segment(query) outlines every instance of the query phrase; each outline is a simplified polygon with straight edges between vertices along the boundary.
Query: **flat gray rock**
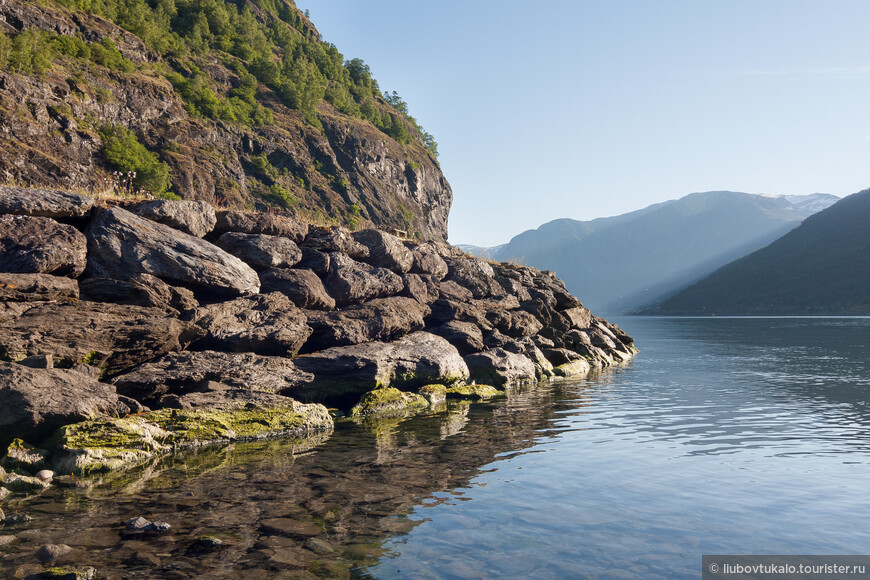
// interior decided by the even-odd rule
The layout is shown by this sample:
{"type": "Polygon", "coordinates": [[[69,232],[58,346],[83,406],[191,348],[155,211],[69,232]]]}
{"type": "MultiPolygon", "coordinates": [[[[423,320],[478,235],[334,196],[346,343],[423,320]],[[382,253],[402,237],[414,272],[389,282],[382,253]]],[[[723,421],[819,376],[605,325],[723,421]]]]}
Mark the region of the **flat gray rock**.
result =
{"type": "Polygon", "coordinates": [[[47,217],[39,217],[4,215],[0,217],[0,272],[19,273],[41,273],[62,276],[78,277],[84,271],[87,257],[87,242],[83,234],[71,226],[61,224],[47,217]]]}
{"type": "Polygon", "coordinates": [[[448,267],[446,263],[439,253],[437,247],[432,242],[425,242],[412,247],[413,257],[413,262],[411,272],[413,273],[430,275],[439,280],[443,279],[448,273],[448,267]]]}
{"type": "Polygon", "coordinates": [[[281,394],[285,394],[306,384],[313,379],[312,375],[299,369],[290,358],[270,357],[249,353],[229,353],[210,351],[172,353],[138,367],[135,371],[116,377],[113,381],[119,393],[150,404],[168,394],[181,395],[209,388],[208,382],[219,383],[230,388],[281,394]]]}
{"type": "Polygon", "coordinates": [[[87,229],[88,245],[88,273],[90,277],[123,279],[141,273],[154,275],[170,283],[223,295],[251,295],[259,292],[259,279],[255,271],[245,263],[210,243],[167,226],[145,219],[119,208],[115,207],[99,213],[87,229]]]}
{"type": "Polygon", "coordinates": [[[102,278],[88,278],[80,279],[78,283],[81,299],[92,301],[163,308],[170,308],[181,313],[187,313],[195,310],[198,304],[194,297],[193,292],[187,289],[170,286],[158,278],[147,274],[140,274],[127,279],[121,280],[102,278]]]}
{"type": "Polygon", "coordinates": [[[9,214],[48,217],[54,218],[83,217],[90,212],[94,204],[94,198],[69,192],[37,188],[26,188],[10,186],[0,186],[0,214],[9,214]]]}
{"type": "Polygon", "coordinates": [[[140,216],[159,223],[164,224],[194,236],[200,238],[211,232],[216,223],[216,217],[214,209],[208,202],[197,200],[156,200],[142,203],[134,207],[133,212],[140,216]]]}
{"type": "Polygon", "coordinates": [[[450,257],[445,258],[448,268],[448,274],[445,280],[451,280],[470,291],[476,299],[502,295],[507,293],[504,289],[495,279],[495,273],[491,265],[481,259],[463,256],[454,258],[450,257]]]}

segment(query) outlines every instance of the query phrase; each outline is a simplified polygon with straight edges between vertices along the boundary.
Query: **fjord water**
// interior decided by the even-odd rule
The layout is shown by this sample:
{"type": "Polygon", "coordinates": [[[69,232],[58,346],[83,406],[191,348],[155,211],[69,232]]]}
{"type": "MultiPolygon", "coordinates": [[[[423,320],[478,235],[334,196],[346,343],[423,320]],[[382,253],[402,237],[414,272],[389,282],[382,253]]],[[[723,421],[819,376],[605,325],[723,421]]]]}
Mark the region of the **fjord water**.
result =
{"type": "Polygon", "coordinates": [[[701,554],[867,554],[870,534],[865,518],[870,500],[870,356],[870,319],[794,318],[628,318],[618,322],[637,339],[642,351],[631,364],[558,389],[558,410],[526,450],[506,454],[488,466],[463,489],[453,489],[416,508],[410,517],[426,521],[406,536],[385,543],[392,556],[368,571],[375,577],[461,578],[495,576],[550,578],[699,578],[701,554]]]}
{"type": "Polygon", "coordinates": [[[513,389],[508,397],[473,405],[458,403],[422,416],[338,425],[335,432],[312,444],[277,440],[198,450],[123,474],[110,474],[101,485],[49,490],[33,500],[5,505],[6,511],[25,511],[34,520],[0,530],[17,538],[0,548],[0,572],[19,577],[42,569],[33,556],[42,544],[67,544],[75,548],[64,563],[93,565],[107,578],[275,578],[305,576],[396,578],[699,578],[701,554],[867,554],[870,534],[865,518],[870,500],[870,412],[868,408],[870,319],[799,318],[753,319],[628,318],[616,321],[637,339],[641,352],[630,364],[577,380],[513,389]],[[139,515],[173,524],[169,535],[145,538],[126,535],[122,522],[139,515]],[[194,539],[207,534],[224,540],[218,551],[201,550],[194,539]]]}

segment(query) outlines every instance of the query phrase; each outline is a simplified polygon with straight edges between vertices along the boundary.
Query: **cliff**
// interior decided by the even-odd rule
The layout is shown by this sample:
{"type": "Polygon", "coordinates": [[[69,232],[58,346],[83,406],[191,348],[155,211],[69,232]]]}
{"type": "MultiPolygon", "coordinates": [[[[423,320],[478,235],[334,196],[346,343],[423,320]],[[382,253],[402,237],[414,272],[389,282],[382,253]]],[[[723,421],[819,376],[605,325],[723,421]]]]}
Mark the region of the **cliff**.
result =
{"type": "Polygon", "coordinates": [[[356,231],[310,225],[286,216],[220,210],[200,201],[103,201],[63,191],[0,187],[0,358],[0,446],[17,438],[49,449],[48,463],[65,473],[107,470],[180,446],[285,434],[304,436],[331,428],[333,422],[323,403],[355,416],[435,406],[447,397],[482,399],[516,384],[582,374],[632,358],[634,341],[617,327],[589,312],[551,272],[476,259],[445,243],[403,240],[376,228],[356,231]]]}
{"type": "Polygon", "coordinates": [[[290,2],[211,2],[171,11],[174,1],[156,8],[144,1],[87,3],[70,0],[38,2],[7,0],[0,2],[0,182],[97,192],[148,189],[152,194],[202,200],[225,207],[280,211],[322,224],[345,225],[354,229],[368,225],[406,231],[418,239],[446,240],[452,192],[438,165],[431,136],[420,129],[399,97],[385,98],[362,60],[346,61],[333,45],[323,42],[313,24],[290,2]],[[88,3],[91,13],[78,8],[88,3]]]}

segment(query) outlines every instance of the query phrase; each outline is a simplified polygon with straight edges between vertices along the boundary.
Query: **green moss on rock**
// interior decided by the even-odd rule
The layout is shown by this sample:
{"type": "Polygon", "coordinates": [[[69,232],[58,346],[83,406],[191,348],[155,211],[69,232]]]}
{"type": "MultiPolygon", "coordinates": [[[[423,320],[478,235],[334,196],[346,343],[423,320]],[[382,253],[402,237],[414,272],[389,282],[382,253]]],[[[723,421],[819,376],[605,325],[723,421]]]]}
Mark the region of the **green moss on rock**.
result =
{"type": "Polygon", "coordinates": [[[60,566],[62,567],[54,567],[44,570],[35,576],[35,578],[57,580],[91,580],[96,577],[96,569],[92,567],[60,566]]]}
{"type": "Polygon", "coordinates": [[[477,400],[489,399],[502,393],[493,386],[474,384],[469,385],[462,385],[451,387],[446,390],[446,396],[450,399],[477,400]]]}
{"type": "Polygon", "coordinates": [[[428,401],[424,396],[413,393],[404,392],[392,387],[382,387],[368,392],[361,398],[360,402],[351,409],[350,415],[354,417],[376,414],[388,414],[405,411],[410,409],[428,407],[428,401]]]}
{"type": "Polygon", "coordinates": [[[183,410],[163,409],[146,414],[118,419],[104,419],[87,421],[62,427],[50,440],[55,451],[53,466],[58,473],[86,474],[113,470],[123,466],[142,462],[176,447],[189,447],[224,441],[254,439],[280,435],[302,436],[332,428],[333,422],[326,408],[318,404],[305,405],[295,402],[291,405],[266,408],[248,408],[229,410],[183,410]]]}
{"type": "Polygon", "coordinates": [[[448,388],[441,384],[430,384],[422,387],[418,390],[418,393],[427,399],[430,405],[434,406],[445,401],[448,388]]]}
{"type": "Polygon", "coordinates": [[[590,363],[584,359],[580,359],[560,365],[554,368],[553,371],[556,376],[563,377],[567,377],[587,374],[590,371],[591,367],[590,363]]]}

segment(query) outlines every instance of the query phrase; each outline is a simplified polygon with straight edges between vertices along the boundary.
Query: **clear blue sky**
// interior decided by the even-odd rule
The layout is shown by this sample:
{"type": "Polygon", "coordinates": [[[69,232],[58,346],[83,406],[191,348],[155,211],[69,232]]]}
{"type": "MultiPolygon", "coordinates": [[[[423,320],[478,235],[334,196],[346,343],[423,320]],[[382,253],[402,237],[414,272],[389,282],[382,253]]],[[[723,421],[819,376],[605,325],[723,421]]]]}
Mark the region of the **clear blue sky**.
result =
{"type": "Polygon", "coordinates": [[[720,189],[773,194],[831,193],[845,195],[870,187],[870,1],[730,0],[726,2],[650,0],[543,0],[534,3],[511,0],[443,0],[435,3],[406,0],[299,0],[323,35],[347,57],[366,60],[383,90],[396,91],[408,102],[412,114],[438,140],[442,168],[455,193],[450,222],[450,242],[490,246],[505,242],[518,233],[562,216],[582,220],[619,214],[694,192],[720,189]]]}

